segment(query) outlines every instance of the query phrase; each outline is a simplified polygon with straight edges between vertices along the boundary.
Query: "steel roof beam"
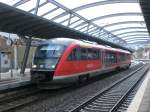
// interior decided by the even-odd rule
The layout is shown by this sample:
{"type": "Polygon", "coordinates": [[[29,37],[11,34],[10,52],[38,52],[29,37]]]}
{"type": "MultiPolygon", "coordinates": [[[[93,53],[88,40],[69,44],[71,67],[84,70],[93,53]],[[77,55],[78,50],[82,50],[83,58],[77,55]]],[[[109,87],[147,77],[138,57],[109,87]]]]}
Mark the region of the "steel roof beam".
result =
{"type": "Polygon", "coordinates": [[[123,28],[119,28],[114,30],[109,31],[113,33],[119,31],[125,30],[130,29],[128,30],[133,29],[148,29],[145,27],[127,27],[123,28]]]}
{"type": "Polygon", "coordinates": [[[138,1],[136,0],[104,0],[106,1],[101,1],[88,4],[77,7],[73,9],[72,10],[76,12],[77,11],[78,11],[92,7],[103,5],[110,4],[123,3],[138,3],[138,1]]]}
{"type": "Polygon", "coordinates": [[[122,21],[124,22],[119,22],[106,25],[102,26],[104,28],[113,26],[117,25],[126,24],[131,24],[135,23],[140,24],[145,24],[145,22],[143,21],[122,21]]]}
{"type": "Polygon", "coordinates": [[[88,26],[86,23],[84,27],[83,25],[80,29],[76,29],[80,31],[82,30],[88,26]]]}
{"type": "MultiPolygon", "coordinates": [[[[47,1],[39,5],[39,8],[47,4],[48,2],[47,1]]],[[[37,8],[35,7],[31,9],[27,12],[31,12],[35,10],[37,8]]]]}
{"type": "Polygon", "coordinates": [[[19,1],[13,5],[11,6],[16,7],[17,7],[25,3],[31,1],[29,0],[21,0],[19,1]]]}
{"type": "MultiPolygon", "coordinates": [[[[45,35],[42,37],[48,37],[48,35],[52,35],[54,34],[54,30],[58,29],[59,28],[58,32],[60,33],[54,35],[57,36],[61,35],[61,33],[65,35],[69,35],[72,34],[73,31],[76,32],[78,33],[74,34],[74,36],[76,35],[76,38],[80,38],[77,35],[80,35],[81,37],[83,36],[79,34],[80,32],[68,28],[57,24],[40,17],[32,16],[32,14],[28,13],[26,15],[25,11],[22,11],[18,9],[14,9],[12,8],[9,10],[13,11],[13,16],[19,14],[18,18],[22,18],[23,21],[25,17],[29,17],[28,20],[30,20],[30,18],[35,20],[36,22],[37,23],[32,23],[32,24],[27,26],[25,25],[22,29],[18,29],[16,30],[13,26],[15,25],[11,24],[7,24],[7,21],[3,22],[5,23],[0,23],[3,25],[1,26],[4,32],[5,29],[5,31],[7,30],[9,32],[14,32],[19,33],[23,35],[31,36],[35,36],[40,37],[41,35],[45,35]],[[34,27],[40,27],[37,29],[41,29],[41,32],[40,33],[36,32],[33,32],[38,28],[34,28],[34,27]],[[37,24],[40,22],[38,21],[43,21],[39,24],[42,24],[41,26],[37,26],[37,24]],[[64,34],[63,30],[65,29],[66,31],[69,30],[69,32],[65,32],[64,34]],[[44,28],[47,30],[43,31],[42,27],[46,27],[44,28]],[[30,30],[29,28],[33,27],[32,28],[34,29],[30,30]],[[51,24],[46,24],[49,22],[51,24]],[[7,26],[11,26],[10,28],[7,26]],[[53,29],[53,31],[51,30],[49,29],[53,29]],[[44,23],[44,26],[43,24],[41,23],[44,23]],[[46,33],[43,33],[44,31],[46,33]],[[54,25],[54,29],[53,27],[54,25]],[[56,29],[55,27],[56,25],[56,29]]],[[[96,26],[94,27],[96,27],[101,29],[102,28],[97,25],[92,23],[89,24],[96,26]]],[[[111,32],[109,32],[104,29],[103,28],[103,33],[104,31],[107,35],[111,32]]],[[[118,47],[122,48],[124,47],[111,43],[112,46],[120,46],[118,47]]],[[[77,15],[79,14],[73,12],[73,14],[74,14],[78,17],[80,17],[80,15],[77,15]]],[[[81,16],[81,19],[85,20],[87,22],[89,21],[81,16]]],[[[112,37],[116,37],[115,35],[111,34],[112,37]]],[[[15,20],[14,18],[11,22],[15,22],[15,20]]],[[[93,40],[89,37],[86,37],[90,39],[88,40],[93,40]]],[[[12,18],[11,14],[8,16],[7,14],[7,17],[11,16],[12,18]]],[[[17,23],[16,21],[16,23],[20,25],[22,23],[17,23]]],[[[5,7],[9,9],[9,7],[7,6],[5,7]]],[[[2,19],[4,17],[6,17],[4,16],[2,17],[0,18],[2,19]]],[[[98,38],[92,38],[96,40],[98,38]]],[[[62,9],[67,10],[65,9],[61,7],[62,9]]],[[[3,8],[1,7],[0,7],[1,9],[3,8]]],[[[3,11],[2,14],[4,14],[3,11]]],[[[108,44],[110,44],[109,41],[108,44]]],[[[87,34],[82,34],[85,35],[87,34]]],[[[84,35],[83,37],[85,38],[84,35]]],[[[105,42],[104,40],[104,42],[103,45],[105,42]]],[[[52,1],[54,0],[50,0],[52,1]]],[[[39,9],[39,6],[38,7],[39,9]]]]}
{"type": "Polygon", "coordinates": [[[146,31],[131,31],[127,32],[116,34],[118,37],[125,34],[133,34],[131,33],[135,34],[133,33],[139,33],[137,34],[142,33],[149,33],[146,31]]]}
{"type": "Polygon", "coordinates": [[[149,35],[145,34],[135,34],[133,35],[129,35],[121,37],[119,38],[125,39],[125,38],[138,37],[144,37],[142,36],[146,37],[150,37],[149,35]]]}
{"type": "Polygon", "coordinates": [[[85,21],[73,27],[74,29],[83,25],[87,24],[89,23],[85,21]]]}
{"type": "MultiPolygon", "coordinates": [[[[120,3],[137,3],[137,0],[113,0],[109,1],[111,0],[107,0],[105,1],[101,1],[88,4],[77,7],[71,10],[74,11],[76,11],[74,12],[81,10],[92,7],[97,6],[109,4],[120,3]]],[[[63,13],[62,13],[56,17],[57,18],[59,18],[64,16],[68,13],[65,12],[63,13]]],[[[54,19],[55,19],[55,18],[54,18],[54,19]]]]}
{"type": "Polygon", "coordinates": [[[135,39],[137,40],[133,39],[131,40],[126,40],[126,42],[136,41],[134,42],[144,40],[146,41],[150,40],[150,39],[135,39]]]}
{"type": "Polygon", "coordinates": [[[148,0],[139,0],[140,5],[143,13],[144,19],[146,23],[146,25],[148,29],[148,30],[150,34],[150,6],[149,8],[150,4],[150,1],[148,0]]]}
{"type": "Polygon", "coordinates": [[[81,21],[80,17],[79,19],[75,21],[70,23],[70,26],[80,21],[81,21]]]}
{"type": "Polygon", "coordinates": [[[139,12],[135,13],[137,12],[129,12],[125,13],[118,13],[106,15],[94,18],[89,21],[97,21],[97,20],[109,18],[119,16],[143,16],[142,13],[137,13],[139,12]]]}
{"type": "MultiPolygon", "coordinates": [[[[67,19],[61,21],[61,22],[58,23],[61,24],[65,22],[71,20],[69,18],[71,17],[67,18],[67,19]]],[[[75,17],[76,16],[72,15],[71,18],[75,17]]]]}
{"type": "Polygon", "coordinates": [[[140,43],[145,44],[145,42],[149,42],[150,44],[149,40],[138,40],[136,41],[129,41],[128,44],[138,44],[136,43],[140,44],[138,43],[142,44],[140,43]]]}
{"type": "Polygon", "coordinates": [[[58,7],[55,8],[49,11],[44,13],[45,14],[43,14],[39,16],[43,17],[57,10],[58,9],[60,8],[58,7]]]}
{"type": "MultiPolygon", "coordinates": [[[[85,18],[74,12],[74,11],[67,8],[60,4],[54,0],[48,0],[49,2],[61,8],[67,12],[65,13],[71,13],[83,20],[86,21],[82,23],[72,28],[74,28],[74,29],[78,27],[79,26],[84,25],[86,23],[90,23],[90,24],[95,26],[96,27],[101,28],[101,27],[93,23],[85,18]]],[[[59,15],[55,17],[50,20],[54,20],[61,17],[58,17],[59,15]]],[[[108,30],[102,29],[106,31],[104,32],[111,33],[107,31],[108,30]]],[[[133,0],[129,0],[130,2],[133,0]]],[[[113,36],[115,36],[114,34],[113,36]]]]}
{"type": "Polygon", "coordinates": [[[95,33],[98,37],[99,31],[95,31],[95,32],[90,33],[93,35],[95,35],[95,33]]]}
{"type": "Polygon", "coordinates": [[[146,37],[137,37],[139,38],[135,38],[125,39],[125,41],[127,40],[131,40],[144,39],[150,39],[150,38],[146,37]]]}
{"type": "Polygon", "coordinates": [[[99,32],[98,28],[96,28],[92,30],[87,33],[92,34],[96,32],[99,32]]]}

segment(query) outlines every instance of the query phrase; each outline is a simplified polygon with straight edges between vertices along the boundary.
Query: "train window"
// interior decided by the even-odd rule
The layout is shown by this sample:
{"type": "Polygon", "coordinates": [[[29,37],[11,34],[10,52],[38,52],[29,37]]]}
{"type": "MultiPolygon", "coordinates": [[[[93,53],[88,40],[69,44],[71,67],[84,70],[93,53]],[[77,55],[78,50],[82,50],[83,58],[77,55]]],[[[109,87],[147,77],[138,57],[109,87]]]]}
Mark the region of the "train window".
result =
{"type": "Polygon", "coordinates": [[[87,48],[75,48],[71,53],[68,58],[68,60],[95,60],[100,59],[100,54],[101,56],[100,51],[99,49],[87,48]]]}
{"type": "Polygon", "coordinates": [[[102,52],[100,54],[102,58],[102,62],[104,65],[105,61],[104,54],[104,50],[102,50],[102,52]]]}
{"type": "Polygon", "coordinates": [[[87,57],[89,60],[95,60],[100,59],[100,51],[101,50],[97,49],[88,48],[88,52],[87,57]]]}
{"type": "Polygon", "coordinates": [[[88,58],[88,51],[87,50],[89,49],[85,48],[81,48],[80,51],[81,55],[80,56],[81,60],[87,60],[88,58]]]}
{"type": "Polygon", "coordinates": [[[93,54],[94,54],[92,49],[88,49],[88,51],[87,56],[88,60],[92,60],[93,58],[93,54]]]}
{"type": "Polygon", "coordinates": [[[122,53],[121,56],[121,61],[125,61],[126,59],[126,55],[122,53]]]}
{"type": "Polygon", "coordinates": [[[68,60],[73,61],[74,60],[78,60],[79,58],[78,53],[79,55],[78,51],[79,53],[79,49],[78,48],[74,48],[68,57],[68,60]]]}
{"type": "Polygon", "coordinates": [[[115,53],[111,52],[108,52],[107,50],[106,55],[106,64],[109,65],[107,64],[112,64],[117,63],[117,57],[115,53]]]}
{"type": "Polygon", "coordinates": [[[65,46],[61,45],[52,44],[48,44],[46,45],[42,45],[38,47],[35,54],[35,58],[55,58],[53,57],[58,58],[62,55],[62,54],[65,48],[65,46]]]}

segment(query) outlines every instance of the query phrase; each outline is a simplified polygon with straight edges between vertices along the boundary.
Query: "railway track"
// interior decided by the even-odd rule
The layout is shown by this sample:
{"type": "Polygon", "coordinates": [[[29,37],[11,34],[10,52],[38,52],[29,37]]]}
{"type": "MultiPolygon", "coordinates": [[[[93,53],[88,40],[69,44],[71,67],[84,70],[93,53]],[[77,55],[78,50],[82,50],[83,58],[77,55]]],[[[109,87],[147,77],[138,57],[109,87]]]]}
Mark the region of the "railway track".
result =
{"type": "MultiPolygon", "coordinates": [[[[4,97],[0,97],[0,112],[11,112],[24,107],[34,103],[37,102],[41,101],[54,96],[60,92],[56,90],[58,89],[54,90],[56,89],[52,90],[48,91],[48,90],[46,91],[38,89],[33,87],[33,88],[28,89],[24,90],[23,90],[19,93],[18,91],[16,94],[10,95],[5,95],[4,97]]],[[[7,94],[9,94],[8,92],[7,94]]]]}
{"type": "MultiPolygon", "coordinates": [[[[12,95],[8,96],[10,95],[4,97],[0,97],[0,112],[8,112],[8,111],[12,112],[13,110],[17,110],[27,106],[28,105],[32,104],[36,102],[44,100],[50,97],[52,97],[58,93],[56,92],[60,93],[60,91],[45,91],[34,89],[31,88],[31,90],[27,90],[20,92],[18,92],[20,93],[16,95],[12,95]]],[[[136,72],[141,69],[143,68],[141,68],[135,71],[136,72]]],[[[77,111],[72,111],[75,112],[77,111]]]]}
{"type": "Polygon", "coordinates": [[[24,100],[24,99],[34,96],[34,95],[39,93],[42,91],[38,89],[37,89],[33,87],[34,88],[25,88],[21,90],[17,91],[13,91],[6,93],[1,94],[0,97],[1,95],[0,100],[0,112],[2,112],[11,111],[15,109],[31,103],[39,99],[37,98],[33,98],[29,100],[24,100]]]}
{"type": "MultiPolygon", "coordinates": [[[[105,88],[101,91],[96,94],[86,101],[84,102],[80,105],[69,111],[70,112],[116,112],[117,110],[126,99],[129,95],[139,83],[145,75],[149,68],[148,66],[143,66],[134,71],[124,78],[123,78],[109,86],[110,87],[105,88]]],[[[65,110],[64,112],[66,112],[65,110]]]]}

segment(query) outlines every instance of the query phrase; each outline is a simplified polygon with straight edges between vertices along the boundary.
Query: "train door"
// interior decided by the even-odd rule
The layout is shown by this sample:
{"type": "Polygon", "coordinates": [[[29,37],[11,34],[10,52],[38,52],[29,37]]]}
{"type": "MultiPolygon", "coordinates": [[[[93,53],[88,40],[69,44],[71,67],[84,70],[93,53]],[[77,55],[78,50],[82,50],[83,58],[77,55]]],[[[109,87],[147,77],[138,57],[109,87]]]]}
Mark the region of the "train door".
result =
{"type": "Polygon", "coordinates": [[[102,68],[106,67],[105,66],[105,52],[102,48],[101,54],[102,64],[102,68]]]}
{"type": "Polygon", "coordinates": [[[73,48],[73,49],[68,57],[68,58],[65,64],[65,68],[62,68],[67,70],[63,70],[67,72],[67,74],[75,74],[79,72],[80,64],[80,60],[79,59],[80,53],[78,52],[80,52],[79,48],[73,48]]]}
{"type": "Polygon", "coordinates": [[[80,47],[77,47],[76,50],[76,55],[75,53],[76,57],[76,62],[74,63],[75,69],[79,74],[80,70],[80,55],[81,55],[80,51],[80,47]]]}

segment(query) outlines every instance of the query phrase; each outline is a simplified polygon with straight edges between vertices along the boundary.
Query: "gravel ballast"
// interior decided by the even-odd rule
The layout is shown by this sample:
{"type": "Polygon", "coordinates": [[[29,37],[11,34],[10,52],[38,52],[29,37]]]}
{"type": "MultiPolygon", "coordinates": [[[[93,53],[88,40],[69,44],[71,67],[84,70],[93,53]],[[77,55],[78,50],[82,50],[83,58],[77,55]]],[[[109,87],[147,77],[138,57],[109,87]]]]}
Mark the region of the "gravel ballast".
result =
{"type": "Polygon", "coordinates": [[[53,92],[55,94],[48,98],[39,102],[36,102],[32,104],[18,110],[15,111],[18,112],[61,112],[65,111],[64,112],[72,109],[76,106],[77,106],[83,102],[88,98],[92,96],[99,91],[104,88],[108,86],[109,85],[111,85],[114,81],[118,80],[137,68],[135,66],[127,70],[119,72],[115,72],[104,74],[98,77],[92,78],[91,81],[89,81],[85,83],[81,84],[77,86],[65,88],[59,90],[55,90],[55,92],[50,90],[49,93],[53,92]],[[82,87],[79,87],[80,86],[82,87]]]}

